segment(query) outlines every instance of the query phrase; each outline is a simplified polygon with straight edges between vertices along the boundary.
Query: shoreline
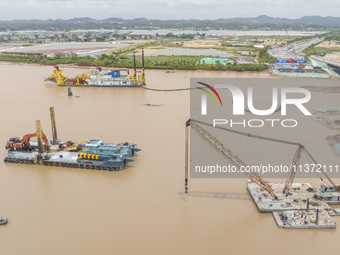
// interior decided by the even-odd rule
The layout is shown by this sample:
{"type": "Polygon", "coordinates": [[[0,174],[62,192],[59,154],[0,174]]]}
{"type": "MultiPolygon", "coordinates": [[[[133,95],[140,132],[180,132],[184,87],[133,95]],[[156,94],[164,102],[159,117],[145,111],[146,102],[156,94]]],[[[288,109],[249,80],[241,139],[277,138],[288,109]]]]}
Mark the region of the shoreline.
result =
{"type": "MultiPolygon", "coordinates": [[[[158,71],[165,71],[169,70],[180,71],[201,72],[203,71],[206,72],[225,72],[232,73],[257,74],[264,75],[265,78],[266,77],[275,77],[271,72],[271,70],[257,71],[237,71],[225,70],[221,70],[193,69],[181,69],[171,68],[173,69],[167,68],[145,68],[146,72],[147,70],[158,71]],[[269,76],[265,76],[266,74],[269,76]]],[[[0,61],[0,65],[7,65],[28,66],[41,66],[39,67],[45,66],[49,66],[53,67],[53,64],[42,64],[34,63],[16,62],[0,61]]],[[[55,64],[61,67],[73,68],[82,69],[88,69],[92,67],[90,66],[82,66],[75,64],[55,64]]],[[[134,69],[132,68],[127,68],[119,67],[115,66],[109,67],[102,66],[102,69],[109,70],[114,68],[115,69],[134,69]]],[[[137,68],[137,70],[139,69],[141,68],[137,68]]],[[[95,67],[95,65],[92,66],[95,67]]]]}

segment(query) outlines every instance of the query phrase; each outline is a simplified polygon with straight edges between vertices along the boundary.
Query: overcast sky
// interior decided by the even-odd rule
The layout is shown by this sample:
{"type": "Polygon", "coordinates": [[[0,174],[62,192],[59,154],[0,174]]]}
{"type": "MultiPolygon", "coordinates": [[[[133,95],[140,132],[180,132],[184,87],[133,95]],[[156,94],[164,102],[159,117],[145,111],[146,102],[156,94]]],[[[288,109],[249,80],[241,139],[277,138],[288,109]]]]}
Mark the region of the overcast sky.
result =
{"type": "Polygon", "coordinates": [[[142,1],[136,0],[44,0],[0,0],[0,20],[27,19],[68,19],[78,17],[89,17],[97,19],[103,19],[111,17],[115,17],[127,19],[136,18],[161,19],[209,19],[239,17],[255,17],[259,15],[266,15],[274,17],[297,18],[308,15],[332,16],[339,17],[340,4],[340,0],[209,0],[146,0],[142,1]]]}

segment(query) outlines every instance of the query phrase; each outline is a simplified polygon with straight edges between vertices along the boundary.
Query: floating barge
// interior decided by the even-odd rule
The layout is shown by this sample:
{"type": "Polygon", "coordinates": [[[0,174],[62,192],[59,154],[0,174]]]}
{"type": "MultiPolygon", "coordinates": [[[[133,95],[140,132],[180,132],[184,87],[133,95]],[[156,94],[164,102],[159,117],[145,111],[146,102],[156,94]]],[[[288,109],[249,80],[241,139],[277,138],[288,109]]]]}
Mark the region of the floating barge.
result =
{"type": "Polygon", "coordinates": [[[6,147],[9,151],[5,157],[4,162],[8,163],[37,164],[48,166],[68,167],[103,170],[122,170],[128,162],[134,161],[133,157],[137,151],[141,151],[136,144],[126,142],[117,144],[113,143],[104,143],[103,141],[94,139],[81,141],[74,145],[71,141],[64,143],[57,139],[55,120],[54,107],[50,107],[51,115],[53,138],[49,143],[40,126],[40,121],[36,121],[36,133],[25,135],[21,140],[18,138],[11,138],[7,143],[6,147]],[[30,141],[30,137],[37,137],[37,142],[30,141]],[[44,146],[43,148],[42,142],[44,142],[44,146]]]}
{"type": "Polygon", "coordinates": [[[136,68],[135,54],[133,55],[134,61],[134,71],[131,76],[128,69],[123,69],[109,70],[105,73],[100,66],[95,66],[96,68],[91,69],[90,72],[71,78],[66,77],[63,73],[63,69],[61,69],[56,64],[54,67],[55,69],[52,75],[46,78],[44,82],[51,82],[56,83],[60,86],[63,86],[70,87],[68,86],[79,87],[140,87],[146,85],[145,73],[144,64],[144,50],[142,50],[142,70],[138,75],[136,68]]]}
{"type": "Polygon", "coordinates": [[[316,193],[310,184],[306,183],[292,183],[291,193],[288,197],[282,193],[285,184],[277,183],[269,183],[278,198],[279,199],[275,200],[271,197],[264,191],[255,183],[248,183],[248,190],[259,211],[262,213],[266,213],[276,211],[299,210],[303,210],[308,208],[307,199],[309,199],[309,208],[312,209],[321,208],[324,210],[331,210],[330,206],[326,202],[315,199],[314,196],[316,193]]]}
{"type": "Polygon", "coordinates": [[[5,157],[4,162],[9,163],[34,164],[42,164],[46,166],[68,167],[103,170],[122,170],[128,162],[135,161],[132,157],[135,153],[141,150],[134,144],[127,143],[115,144],[111,143],[107,144],[100,140],[90,140],[89,143],[84,146],[84,149],[78,152],[73,152],[61,150],[61,151],[56,150],[52,152],[53,148],[52,146],[51,151],[40,153],[37,151],[10,151],[5,157]],[[96,145],[96,152],[87,148],[93,148],[93,145],[96,145]],[[103,148],[107,151],[100,152],[103,148]]]}
{"type": "Polygon", "coordinates": [[[340,215],[340,209],[334,209],[332,212],[330,205],[340,204],[340,193],[338,192],[339,186],[323,185],[317,189],[313,188],[309,183],[293,183],[288,196],[282,192],[284,184],[278,183],[268,183],[271,187],[277,196],[277,200],[271,197],[255,183],[248,183],[248,190],[260,213],[272,213],[277,224],[280,228],[302,229],[306,228],[311,229],[336,229],[336,222],[330,217],[333,216],[340,215]]]}
{"type": "Polygon", "coordinates": [[[291,211],[273,212],[273,216],[279,228],[294,229],[336,229],[336,223],[331,217],[328,212],[315,210],[317,211],[291,211]]]}

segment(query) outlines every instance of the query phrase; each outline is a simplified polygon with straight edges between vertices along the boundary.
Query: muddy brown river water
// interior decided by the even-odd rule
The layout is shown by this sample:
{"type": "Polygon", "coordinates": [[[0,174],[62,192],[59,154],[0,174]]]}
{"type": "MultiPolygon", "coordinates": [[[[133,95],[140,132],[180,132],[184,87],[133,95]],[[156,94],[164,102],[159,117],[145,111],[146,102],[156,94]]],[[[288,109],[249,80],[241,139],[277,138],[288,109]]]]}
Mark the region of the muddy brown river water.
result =
{"type": "MultiPolygon", "coordinates": [[[[42,79],[52,72],[52,67],[46,67],[0,63],[1,90],[0,97],[1,110],[0,159],[6,155],[5,142],[10,137],[21,136],[35,131],[35,120],[40,119],[46,135],[51,138],[49,107],[55,106],[58,135],[63,141],[70,140],[76,141],[91,138],[97,138],[109,142],[133,141],[142,149],[125,170],[116,172],[96,171],[76,169],[0,163],[0,215],[10,218],[11,223],[0,227],[0,255],[30,255],[47,254],[51,255],[134,254],[234,254],[323,254],[338,251],[339,230],[290,230],[278,229],[271,214],[260,214],[247,192],[245,182],[237,179],[196,179],[190,181],[191,195],[184,195],[184,124],[189,116],[189,92],[158,92],[141,89],[109,88],[72,88],[74,97],[67,97],[67,89],[43,83],[42,79]],[[144,104],[161,104],[150,108],[144,104]]],[[[189,77],[269,77],[266,73],[259,74],[253,73],[197,72],[183,71],[167,74],[163,71],[147,71],[148,87],[169,89],[189,87],[189,77]]],[[[319,179],[310,179],[311,184],[320,184],[319,179]]],[[[332,101],[340,94],[328,94],[332,101]]],[[[317,123],[328,134],[335,134],[317,123]]],[[[340,224],[340,217],[335,220],[340,224]]],[[[72,73],[79,72],[73,68],[72,73]]]]}

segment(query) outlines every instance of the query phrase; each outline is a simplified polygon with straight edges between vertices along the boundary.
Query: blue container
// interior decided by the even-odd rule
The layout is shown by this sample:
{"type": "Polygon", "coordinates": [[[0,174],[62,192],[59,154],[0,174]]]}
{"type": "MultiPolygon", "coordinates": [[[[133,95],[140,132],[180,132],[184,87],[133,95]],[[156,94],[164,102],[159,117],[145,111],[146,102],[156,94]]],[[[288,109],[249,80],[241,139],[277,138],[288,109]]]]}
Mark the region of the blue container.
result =
{"type": "Polygon", "coordinates": [[[289,63],[289,61],[287,60],[278,60],[275,62],[280,63],[289,63]]]}
{"type": "Polygon", "coordinates": [[[107,73],[113,77],[120,77],[120,72],[118,71],[111,71],[113,72],[109,72],[107,73]]]}
{"type": "Polygon", "coordinates": [[[73,96],[73,94],[71,88],[72,87],[68,87],[67,89],[68,93],[68,96],[73,96]]]}

